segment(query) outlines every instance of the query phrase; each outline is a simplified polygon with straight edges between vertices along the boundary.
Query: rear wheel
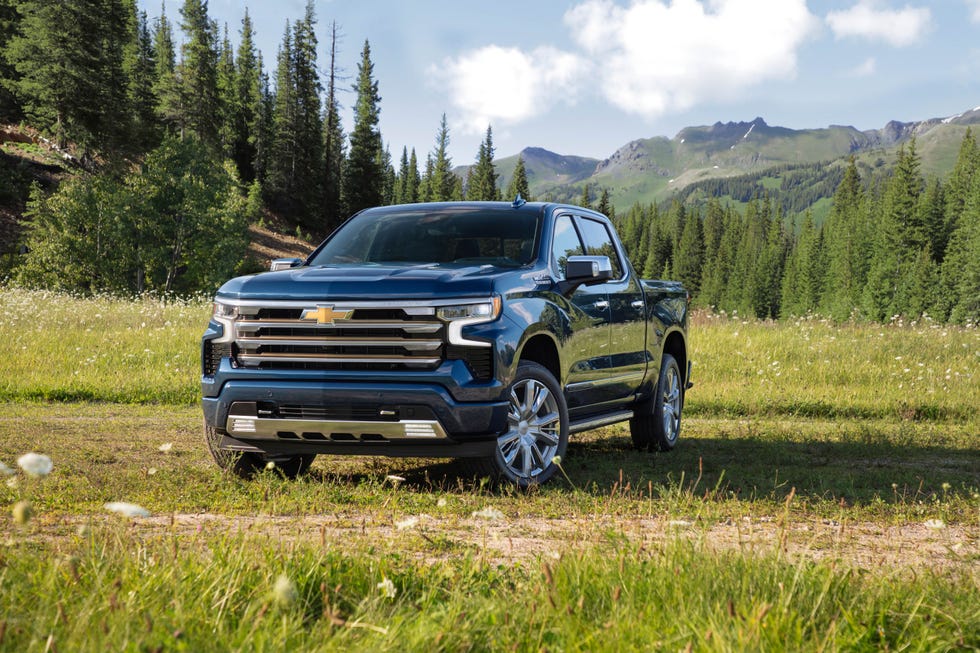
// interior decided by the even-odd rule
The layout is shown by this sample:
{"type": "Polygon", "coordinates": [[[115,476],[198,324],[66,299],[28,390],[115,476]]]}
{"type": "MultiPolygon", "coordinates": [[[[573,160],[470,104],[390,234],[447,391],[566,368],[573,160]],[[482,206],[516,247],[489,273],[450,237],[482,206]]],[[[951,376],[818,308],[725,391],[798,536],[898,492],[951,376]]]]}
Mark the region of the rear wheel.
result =
{"type": "Polygon", "coordinates": [[[630,430],[633,441],[637,449],[645,451],[650,450],[669,451],[675,447],[679,437],[681,425],[681,416],[684,398],[683,381],[678,364],[672,355],[664,353],[656,390],[653,397],[638,408],[630,422],[630,430]]]}
{"type": "Polygon", "coordinates": [[[556,380],[548,369],[536,363],[526,361],[520,363],[514,380],[510,387],[507,430],[498,437],[494,458],[495,468],[500,476],[522,487],[526,487],[547,482],[557,471],[555,456],[564,456],[568,440],[568,415],[564,397],[556,380]]]}
{"type": "Polygon", "coordinates": [[[231,451],[218,447],[222,437],[212,426],[204,423],[204,436],[207,447],[212,457],[220,468],[232,473],[241,478],[248,479],[266,467],[269,462],[273,462],[278,470],[287,478],[294,478],[303,473],[308,469],[315,459],[316,454],[305,454],[287,457],[267,457],[256,453],[231,451]]]}

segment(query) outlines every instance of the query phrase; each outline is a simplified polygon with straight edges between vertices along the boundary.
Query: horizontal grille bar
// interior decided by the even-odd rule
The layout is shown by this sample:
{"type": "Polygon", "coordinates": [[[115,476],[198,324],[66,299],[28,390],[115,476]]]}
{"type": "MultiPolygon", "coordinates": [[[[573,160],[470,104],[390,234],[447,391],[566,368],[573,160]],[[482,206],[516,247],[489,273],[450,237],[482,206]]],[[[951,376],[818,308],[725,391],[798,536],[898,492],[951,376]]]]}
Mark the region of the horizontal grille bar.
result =
{"type": "Polygon", "coordinates": [[[340,320],[331,324],[320,324],[307,320],[243,320],[235,323],[239,333],[267,328],[305,328],[317,330],[346,329],[372,330],[393,329],[399,329],[408,333],[436,333],[443,327],[443,323],[399,321],[395,320],[385,321],[374,321],[340,320]]]}
{"type": "Polygon", "coordinates": [[[298,336],[289,338],[266,337],[250,338],[240,338],[236,341],[240,347],[247,349],[254,347],[269,346],[305,346],[330,347],[400,347],[412,351],[431,351],[440,348],[443,344],[441,340],[428,340],[389,338],[337,338],[305,336],[298,336]]]}
{"type": "Polygon", "coordinates": [[[351,356],[336,354],[308,354],[304,355],[272,353],[266,354],[244,354],[240,353],[237,357],[239,361],[247,366],[251,363],[258,364],[269,362],[310,363],[359,364],[373,364],[377,363],[392,364],[436,365],[441,361],[441,357],[416,357],[371,355],[351,356]]]}

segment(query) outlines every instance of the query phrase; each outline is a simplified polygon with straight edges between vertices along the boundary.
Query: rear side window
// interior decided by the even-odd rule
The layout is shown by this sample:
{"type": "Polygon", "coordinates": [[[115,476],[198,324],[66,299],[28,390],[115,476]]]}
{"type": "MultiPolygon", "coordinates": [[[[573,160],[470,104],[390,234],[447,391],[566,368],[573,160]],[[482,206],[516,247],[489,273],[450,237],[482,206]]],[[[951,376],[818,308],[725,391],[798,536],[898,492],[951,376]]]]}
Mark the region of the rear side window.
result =
{"type": "Polygon", "coordinates": [[[585,245],[586,255],[595,256],[607,256],[611,260],[613,279],[619,279],[623,278],[623,268],[616,249],[613,244],[612,238],[605,224],[586,218],[579,218],[578,223],[585,245]]]}
{"type": "Polygon", "coordinates": [[[556,268],[561,278],[565,277],[567,259],[571,256],[583,255],[583,249],[571,217],[563,214],[556,219],[554,229],[554,236],[552,240],[552,257],[556,268]]]}

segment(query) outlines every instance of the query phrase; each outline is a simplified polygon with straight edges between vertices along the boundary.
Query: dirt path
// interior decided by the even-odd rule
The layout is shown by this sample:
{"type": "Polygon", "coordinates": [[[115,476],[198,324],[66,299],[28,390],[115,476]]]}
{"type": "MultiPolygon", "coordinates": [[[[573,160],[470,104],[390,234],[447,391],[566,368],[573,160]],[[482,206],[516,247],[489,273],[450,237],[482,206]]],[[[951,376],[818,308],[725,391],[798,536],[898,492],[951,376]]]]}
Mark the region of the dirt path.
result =
{"type": "Polygon", "coordinates": [[[397,551],[433,560],[452,558],[466,552],[485,556],[492,562],[508,563],[549,556],[558,557],[585,548],[597,547],[613,549],[625,545],[654,549],[677,537],[717,552],[740,550],[747,553],[772,554],[779,552],[793,560],[837,561],[859,569],[930,568],[940,570],[976,566],[980,555],[980,528],[963,526],[948,526],[937,521],[889,526],[865,522],[836,522],[828,520],[794,521],[784,525],[777,520],[747,518],[708,525],[690,521],[647,518],[576,520],[509,517],[501,514],[460,518],[437,518],[426,515],[410,516],[393,523],[355,514],[304,516],[227,516],[204,513],[157,516],[131,521],[131,528],[143,537],[163,536],[175,532],[181,536],[234,534],[291,544],[302,542],[340,550],[364,543],[374,544],[380,552],[397,551]]]}

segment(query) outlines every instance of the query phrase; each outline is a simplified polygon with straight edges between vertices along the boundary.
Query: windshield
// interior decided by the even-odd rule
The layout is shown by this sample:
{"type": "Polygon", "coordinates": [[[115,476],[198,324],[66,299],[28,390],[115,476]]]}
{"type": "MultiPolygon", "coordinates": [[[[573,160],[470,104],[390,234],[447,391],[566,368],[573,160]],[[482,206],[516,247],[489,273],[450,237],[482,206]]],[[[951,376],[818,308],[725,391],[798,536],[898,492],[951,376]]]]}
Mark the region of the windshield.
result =
{"type": "Polygon", "coordinates": [[[535,213],[507,208],[465,207],[388,211],[383,210],[365,212],[346,223],[312,258],[309,265],[382,264],[396,263],[483,264],[507,267],[524,266],[535,258],[539,216],[535,213]]]}

